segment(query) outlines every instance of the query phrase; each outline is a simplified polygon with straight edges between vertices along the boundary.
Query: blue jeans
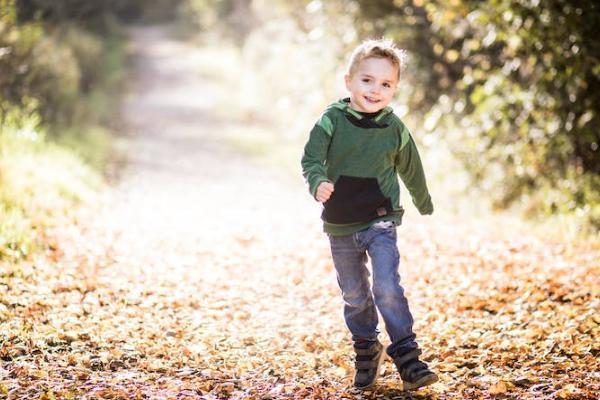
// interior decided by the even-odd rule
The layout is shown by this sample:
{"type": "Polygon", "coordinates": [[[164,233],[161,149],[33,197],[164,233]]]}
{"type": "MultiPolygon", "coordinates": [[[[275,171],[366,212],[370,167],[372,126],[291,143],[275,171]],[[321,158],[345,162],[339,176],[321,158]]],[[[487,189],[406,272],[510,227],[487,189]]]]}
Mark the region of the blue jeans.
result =
{"type": "Polygon", "coordinates": [[[386,352],[392,357],[398,350],[402,352],[417,347],[416,336],[413,332],[413,320],[400,280],[398,271],[400,257],[396,242],[397,238],[396,225],[389,222],[388,227],[374,226],[347,236],[329,236],[333,260],[339,284],[344,301],[344,317],[354,342],[375,341],[379,332],[377,328],[378,322],[377,308],[384,319],[386,330],[390,337],[391,343],[386,352]],[[368,255],[371,259],[373,278],[372,289],[369,280],[369,271],[366,265],[368,255]]]}

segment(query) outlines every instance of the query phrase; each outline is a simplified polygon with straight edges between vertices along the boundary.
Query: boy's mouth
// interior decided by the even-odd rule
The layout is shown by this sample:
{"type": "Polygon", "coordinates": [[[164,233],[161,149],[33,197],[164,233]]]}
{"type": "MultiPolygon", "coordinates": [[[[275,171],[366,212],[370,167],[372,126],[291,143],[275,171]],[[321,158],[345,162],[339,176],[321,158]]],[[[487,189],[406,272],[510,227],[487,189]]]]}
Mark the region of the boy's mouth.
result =
{"type": "Polygon", "coordinates": [[[375,99],[373,98],[368,96],[364,96],[364,98],[367,102],[372,103],[374,104],[379,102],[381,100],[375,99]]]}

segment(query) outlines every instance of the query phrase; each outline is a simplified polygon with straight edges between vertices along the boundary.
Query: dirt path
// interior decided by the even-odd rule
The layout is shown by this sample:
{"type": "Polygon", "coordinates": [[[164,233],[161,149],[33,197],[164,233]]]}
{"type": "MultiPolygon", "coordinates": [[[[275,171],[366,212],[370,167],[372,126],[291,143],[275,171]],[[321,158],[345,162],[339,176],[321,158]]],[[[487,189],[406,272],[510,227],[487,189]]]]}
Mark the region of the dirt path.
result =
{"type": "Polygon", "coordinates": [[[12,307],[0,350],[0,394],[10,398],[215,399],[338,398],[429,399],[462,398],[589,398],[598,387],[598,285],[598,248],[586,243],[570,244],[553,235],[541,238],[502,220],[476,221],[440,216],[422,218],[410,215],[398,234],[402,258],[401,273],[426,359],[441,376],[441,382],[410,397],[402,393],[398,377],[389,361],[385,362],[377,391],[360,395],[350,390],[352,369],[351,345],[342,318],[342,305],[324,235],[320,233],[318,205],[310,199],[300,178],[269,169],[235,150],[222,133],[232,123],[215,116],[216,99],[224,88],[201,73],[201,50],[173,38],[164,27],[144,27],[130,31],[136,57],[136,79],[123,111],[128,127],[128,163],[117,186],[110,192],[103,213],[83,215],[85,230],[73,229],[70,244],[61,243],[62,254],[54,260],[40,260],[14,275],[6,302],[12,307]]]}
{"type": "Polygon", "coordinates": [[[222,240],[251,235],[260,230],[262,224],[276,238],[281,231],[294,230],[297,223],[304,225],[314,217],[315,205],[308,199],[299,176],[294,180],[282,172],[268,170],[234,149],[224,133],[236,121],[226,121],[215,116],[223,87],[200,75],[202,58],[199,50],[190,45],[167,38],[163,28],[142,28],[132,31],[137,71],[135,84],[124,111],[131,133],[131,142],[128,147],[129,164],[118,188],[119,196],[115,202],[117,222],[126,225],[124,232],[143,238],[142,242],[165,239],[166,242],[194,242],[195,251],[211,249],[222,240]]]}

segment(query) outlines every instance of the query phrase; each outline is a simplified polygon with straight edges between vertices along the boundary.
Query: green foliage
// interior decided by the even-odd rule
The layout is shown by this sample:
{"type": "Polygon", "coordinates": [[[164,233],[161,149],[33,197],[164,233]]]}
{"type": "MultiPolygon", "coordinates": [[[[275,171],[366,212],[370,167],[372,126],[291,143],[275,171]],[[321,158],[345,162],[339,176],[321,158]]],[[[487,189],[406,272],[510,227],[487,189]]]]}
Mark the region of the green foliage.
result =
{"type": "Polygon", "coordinates": [[[25,115],[16,108],[11,108],[8,112],[4,124],[0,125],[0,260],[16,261],[28,258],[38,249],[46,248],[43,239],[48,229],[71,212],[76,205],[89,200],[94,192],[100,187],[101,178],[70,151],[45,140],[43,133],[36,129],[39,124],[39,118],[34,114],[25,115]],[[20,121],[16,127],[11,121],[20,121]]]}
{"type": "Polygon", "coordinates": [[[242,45],[256,24],[257,18],[254,14],[251,0],[185,0],[178,9],[179,18],[193,30],[215,31],[232,39],[238,45],[242,45]]]}
{"type": "MultiPolygon", "coordinates": [[[[107,45],[100,38],[73,25],[66,24],[57,29],[49,29],[39,20],[19,24],[15,18],[16,12],[12,0],[7,3],[5,10],[13,9],[13,13],[4,13],[0,30],[0,91],[2,95],[0,102],[0,112],[12,105],[23,108],[34,101],[41,118],[41,124],[55,132],[66,126],[79,125],[90,116],[83,113],[86,108],[85,97],[91,94],[94,88],[103,86],[105,76],[109,74],[104,68],[103,58],[107,53],[107,45]]],[[[0,118],[6,114],[1,112],[0,118]]]]}
{"type": "MultiPolygon", "coordinates": [[[[4,0],[4,5],[0,27],[0,90],[0,123],[7,118],[7,110],[14,106],[40,116],[39,127],[46,131],[52,139],[67,144],[98,168],[102,168],[108,149],[105,129],[100,127],[114,122],[114,115],[120,103],[114,100],[124,79],[125,52],[118,26],[108,24],[104,26],[109,30],[102,35],[81,28],[80,21],[64,21],[56,26],[40,17],[32,20],[18,22],[16,3],[12,0],[4,0]]],[[[10,121],[13,126],[19,126],[20,121],[10,121]]],[[[25,7],[29,3],[19,3],[19,7],[25,7]]]]}
{"type": "Polygon", "coordinates": [[[152,0],[151,2],[143,0],[96,0],[92,1],[86,0],[19,0],[17,16],[21,22],[41,19],[55,26],[65,22],[76,22],[95,32],[105,32],[110,29],[111,21],[115,18],[125,21],[160,21],[174,18],[178,7],[182,0],[152,0]]]}
{"type": "Polygon", "coordinates": [[[123,80],[124,51],[120,37],[103,12],[95,16],[82,9],[75,15],[56,11],[70,2],[56,2],[0,0],[0,259],[16,261],[30,257],[36,250],[45,248],[44,241],[48,228],[69,214],[75,205],[89,198],[101,181],[90,165],[101,171],[105,166],[109,148],[107,131],[101,125],[112,119],[118,103],[115,99],[116,89],[123,80]],[[93,18],[103,23],[91,23],[93,18]]]}

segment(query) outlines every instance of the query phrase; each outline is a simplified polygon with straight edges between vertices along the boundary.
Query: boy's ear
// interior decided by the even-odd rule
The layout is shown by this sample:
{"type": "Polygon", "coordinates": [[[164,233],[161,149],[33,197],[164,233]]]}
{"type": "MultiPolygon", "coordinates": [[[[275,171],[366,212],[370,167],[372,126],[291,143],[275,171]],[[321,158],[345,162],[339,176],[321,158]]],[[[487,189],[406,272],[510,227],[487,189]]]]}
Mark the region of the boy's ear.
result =
{"type": "Polygon", "coordinates": [[[349,74],[345,74],[347,75],[344,75],[345,85],[347,90],[350,91],[350,86],[351,78],[349,74]]]}

